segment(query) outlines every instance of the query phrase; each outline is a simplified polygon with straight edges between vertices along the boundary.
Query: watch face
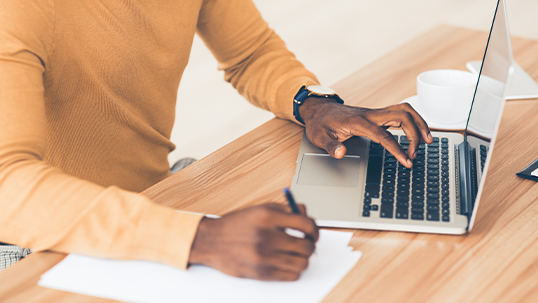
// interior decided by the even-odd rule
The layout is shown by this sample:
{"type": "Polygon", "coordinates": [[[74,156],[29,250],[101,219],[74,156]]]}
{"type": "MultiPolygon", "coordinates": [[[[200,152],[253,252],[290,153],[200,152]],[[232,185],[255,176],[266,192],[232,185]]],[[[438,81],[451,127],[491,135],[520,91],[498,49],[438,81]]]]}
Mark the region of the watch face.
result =
{"type": "Polygon", "coordinates": [[[308,90],[315,94],[320,95],[332,95],[336,94],[335,91],[329,88],[321,86],[319,86],[311,85],[307,87],[308,90]]]}

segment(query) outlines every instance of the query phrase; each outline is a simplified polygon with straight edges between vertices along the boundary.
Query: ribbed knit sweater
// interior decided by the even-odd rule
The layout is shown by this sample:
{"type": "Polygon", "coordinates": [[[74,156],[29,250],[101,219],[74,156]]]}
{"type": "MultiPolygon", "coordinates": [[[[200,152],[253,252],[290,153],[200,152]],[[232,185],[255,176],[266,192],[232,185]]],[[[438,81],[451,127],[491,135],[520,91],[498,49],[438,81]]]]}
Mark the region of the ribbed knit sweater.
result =
{"type": "MultiPolygon", "coordinates": [[[[316,78],[308,72],[261,17],[252,0],[3,0],[0,4],[0,241],[39,250],[49,250],[118,259],[140,259],[162,262],[181,268],[186,268],[192,243],[201,216],[181,213],[156,204],[138,193],[170,175],[167,156],[175,147],[170,138],[173,125],[178,87],[189,57],[194,35],[198,33],[217,59],[225,77],[247,100],[281,118],[292,119],[292,98],[302,85],[317,84],[316,78]]],[[[179,102],[197,102],[197,100],[179,100],[179,102]]]]}

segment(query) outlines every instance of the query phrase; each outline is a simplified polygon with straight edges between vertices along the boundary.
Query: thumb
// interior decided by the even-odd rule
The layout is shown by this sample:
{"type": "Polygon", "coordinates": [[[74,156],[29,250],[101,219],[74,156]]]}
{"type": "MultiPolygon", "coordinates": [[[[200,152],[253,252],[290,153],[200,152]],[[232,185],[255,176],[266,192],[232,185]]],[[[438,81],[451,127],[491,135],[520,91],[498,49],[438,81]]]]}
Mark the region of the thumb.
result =
{"type": "Polygon", "coordinates": [[[321,144],[322,144],[322,148],[326,150],[333,158],[340,159],[344,157],[346,153],[347,149],[344,144],[332,138],[327,135],[323,136],[321,144]]]}

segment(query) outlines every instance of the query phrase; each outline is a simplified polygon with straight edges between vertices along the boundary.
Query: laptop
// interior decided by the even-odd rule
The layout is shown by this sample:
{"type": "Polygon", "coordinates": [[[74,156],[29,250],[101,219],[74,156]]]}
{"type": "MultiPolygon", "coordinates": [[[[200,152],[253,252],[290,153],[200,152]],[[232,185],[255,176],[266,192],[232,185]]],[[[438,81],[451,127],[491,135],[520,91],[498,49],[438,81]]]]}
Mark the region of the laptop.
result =
{"type": "MultiPolygon", "coordinates": [[[[504,0],[498,0],[473,99],[470,104],[469,115],[464,133],[452,132],[431,132],[435,142],[431,144],[421,143],[417,156],[411,169],[405,167],[380,145],[364,137],[354,137],[344,142],[347,148],[347,155],[341,159],[334,159],[325,151],[316,147],[303,135],[291,188],[297,201],[306,204],[310,216],[314,218],[319,226],[329,227],[385,230],[448,234],[464,234],[472,229],[481,196],[505,102],[507,84],[513,71],[513,59],[504,0]]],[[[402,130],[389,130],[405,150],[409,146],[409,141],[402,130]]]]}

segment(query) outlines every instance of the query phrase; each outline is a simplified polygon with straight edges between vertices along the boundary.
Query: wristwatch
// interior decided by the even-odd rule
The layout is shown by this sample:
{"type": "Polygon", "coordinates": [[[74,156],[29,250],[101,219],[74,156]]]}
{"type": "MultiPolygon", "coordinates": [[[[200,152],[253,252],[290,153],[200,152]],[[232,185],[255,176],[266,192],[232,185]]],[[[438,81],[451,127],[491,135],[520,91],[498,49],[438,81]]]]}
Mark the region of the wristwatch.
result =
{"type": "Polygon", "coordinates": [[[297,121],[303,124],[305,124],[301,118],[299,114],[299,108],[307,98],[312,97],[324,98],[331,99],[340,104],[343,104],[344,102],[336,93],[335,91],[329,88],[321,86],[309,85],[311,86],[302,86],[301,88],[295,96],[293,102],[293,114],[297,121]]]}

